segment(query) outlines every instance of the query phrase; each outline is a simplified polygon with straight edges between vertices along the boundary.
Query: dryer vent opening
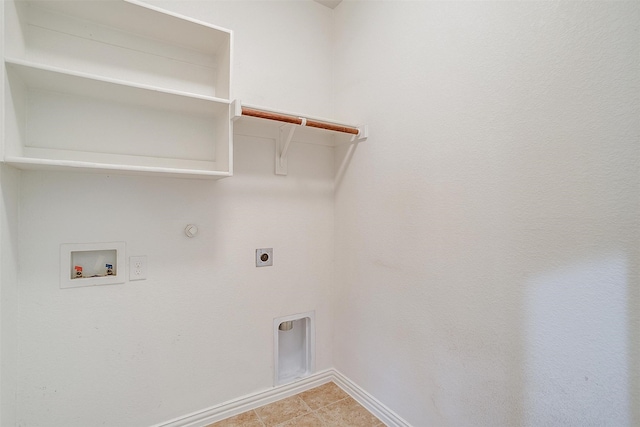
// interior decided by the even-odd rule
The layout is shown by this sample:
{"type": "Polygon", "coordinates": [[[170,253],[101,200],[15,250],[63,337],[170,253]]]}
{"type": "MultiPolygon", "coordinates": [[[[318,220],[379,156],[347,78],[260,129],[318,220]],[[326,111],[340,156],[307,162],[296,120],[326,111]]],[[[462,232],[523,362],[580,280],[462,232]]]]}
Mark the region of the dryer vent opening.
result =
{"type": "Polygon", "coordinates": [[[284,317],[274,320],[274,339],[275,365],[274,381],[275,385],[286,384],[305,377],[313,373],[315,359],[314,312],[284,317]]]}

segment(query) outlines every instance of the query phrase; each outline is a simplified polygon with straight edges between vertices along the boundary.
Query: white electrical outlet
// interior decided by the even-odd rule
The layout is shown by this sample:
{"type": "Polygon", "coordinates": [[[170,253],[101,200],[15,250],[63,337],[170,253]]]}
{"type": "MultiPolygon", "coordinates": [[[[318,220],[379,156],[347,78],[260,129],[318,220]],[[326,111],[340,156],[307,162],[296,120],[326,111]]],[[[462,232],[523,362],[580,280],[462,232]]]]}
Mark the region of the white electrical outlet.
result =
{"type": "Polygon", "coordinates": [[[145,280],[147,277],[147,256],[131,256],[129,259],[129,281],[141,280],[145,280]]]}

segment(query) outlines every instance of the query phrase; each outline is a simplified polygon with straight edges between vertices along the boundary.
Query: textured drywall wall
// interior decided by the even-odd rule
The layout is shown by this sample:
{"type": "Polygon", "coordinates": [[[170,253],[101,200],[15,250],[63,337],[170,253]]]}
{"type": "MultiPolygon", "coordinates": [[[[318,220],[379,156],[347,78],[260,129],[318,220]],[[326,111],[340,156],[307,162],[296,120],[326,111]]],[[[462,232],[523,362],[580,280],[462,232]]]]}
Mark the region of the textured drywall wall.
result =
{"type": "MultiPolygon", "coordinates": [[[[372,125],[369,142],[336,151],[336,253],[338,268],[335,341],[331,340],[332,231],[331,148],[293,144],[288,179],[272,176],[273,141],[244,136],[236,138],[236,177],[218,182],[25,172],[22,179],[20,327],[19,422],[23,425],[126,425],[148,425],[271,386],[271,318],[316,307],[319,369],[331,366],[332,345],[336,347],[335,366],[414,425],[624,425],[638,422],[638,209],[638,12],[635,4],[344,2],[336,8],[336,117],[372,125]],[[129,253],[149,255],[149,280],[128,285],[78,289],[62,294],[57,288],[57,244],[65,241],[126,240],[129,253]],[[266,245],[275,247],[276,264],[272,270],[255,270],[252,250],[266,245]],[[199,240],[186,240],[181,230],[188,221],[201,225],[199,240]]],[[[244,101],[332,117],[330,10],[311,2],[186,2],[153,3],[235,30],[235,95],[244,101]]]]}
{"type": "MultiPolygon", "coordinates": [[[[17,422],[20,426],[149,426],[273,386],[273,318],[312,310],[316,312],[316,369],[331,368],[332,336],[331,285],[333,278],[333,148],[294,142],[289,151],[289,176],[274,176],[274,140],[263,136],[235,134],[235,177],[218,181],[23,171],[20,186],[20,281],[18,315],[19,344],[17,422]],[[59,252],[61,243],[125,241],[127,254],[148,256],[148,280],[109,286],[59,289],[59,252]],[[255,268],[255,248],[274,247],[274,267],[255,268]],[[191,240],[182,231],[188,223],[198,224],[199,234],[191,240]]],[[[324,78],[331,75],[330,10],[312,1],[294,4],[262,2],[182,2],[164,3],[175,11],[233,29],[238,62],[233,63],[239,75],[236,88],[248,100],[285,108],[294,108],[315,114],[330,115],[331,95],[324,78]],[[247,57],[259,47],[277,45],[283,35],[278,31],[258,31],[267,13],[274,29],[296,26],[300,38],[284,56],[247,57]],[[309,42],[320,47],[314,51],[315,73],[298,73],[308,65],[305,48],[309,42]],[[324,92],[309,92],[309,88],[326,87],[324,92]],[[275,87],[288,87],[287,91],[270,91],[275,87]],[[262,14],[252,14],[257,7],[262,14]]]]}
{"type": "Polygon", "coordinates": [[[415,426],[638,425],[639,308],[640,146],[639,2],[345,2],[335,9],[336,52],[335,77],[336,116],[371,125],[370,139],[354,148],[336,151],[338,164],[349,164],[338,176],[336,192],[336,304],[334,366],[415,426]]]}
{"type": "Polygon", "coordinates": [[[332,10],[310,0],[297,1],[277,0],[238,1],[230,0],[213,1],[147,0],[148,3],[233,30],[235,48],[232,74],[233,88],[232,98],[239,99],[244,103],[328,118],[333,117],[332,78],[332,51],[333,45],[332,10]]]}
{"type": "Polygon", "coordinates": [[[297,143],[291,147],[289,177],[273,176],[273,143],[266,139],[238,136],[236,143],[236,176],[229,180],[210,181],[32,172],[22,174],[20,261],[22,266],[19,310],[18,425],[77,426],[143,426],[158,423],[245,395],[270,388],[273,384],[273,318],[316,310],[317,370],[331,368],[331,296],[333,235],[332,148],[297,143]],[[148,280],[109,286],[59,289],[59,245],[68,242],[126,241],[127,254],[148,256],[148,280]],[[255,248],[274,247],[274,267],[255,268],[255,248]],[[191,222],[199,226],[198,236],[191,239],[185,236],[184,227],[191,222]]]}
{"type": "Polygon", "coordinates": [[[19,187],[20,171],[5,165],[0,165],[0,335],[2,339],[0,343],[0,425],[5,426],[15,425],[16,418],[15,407],[16,388],[17,338],[17,298],[19,207],[19,187]]]}

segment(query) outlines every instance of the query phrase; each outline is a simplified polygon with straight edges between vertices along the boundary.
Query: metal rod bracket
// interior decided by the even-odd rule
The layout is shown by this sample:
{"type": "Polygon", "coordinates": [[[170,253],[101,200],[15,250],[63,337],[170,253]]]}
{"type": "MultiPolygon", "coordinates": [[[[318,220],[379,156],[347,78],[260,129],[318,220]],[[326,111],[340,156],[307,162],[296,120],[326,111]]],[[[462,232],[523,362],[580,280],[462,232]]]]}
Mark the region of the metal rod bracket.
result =
{"type": "Polygon", "coordinates": [[[358,127],[358,132],[357,134],[352,136],[351,141],[352,142],[359,142],[367,140],[367,139],[369,135],[369,130],[368,125],[361,125],[363,126],[358,127]]]}

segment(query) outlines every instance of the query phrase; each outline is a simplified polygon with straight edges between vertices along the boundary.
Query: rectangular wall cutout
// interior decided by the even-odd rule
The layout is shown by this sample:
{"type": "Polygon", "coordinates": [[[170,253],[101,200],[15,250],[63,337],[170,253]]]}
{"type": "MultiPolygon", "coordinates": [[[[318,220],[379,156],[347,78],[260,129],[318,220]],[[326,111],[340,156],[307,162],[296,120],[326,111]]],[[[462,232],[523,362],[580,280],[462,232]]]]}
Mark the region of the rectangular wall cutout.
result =
{"type": "Polygon", "coordinates": [[[304,313],[274,319],[273,327],[274,331],[274,385],[277,386],[293,382],[308,376],[315,371],[315,311],[304,313]]]}
{"type": "Polygon", "coordinates": [[[66,288],[115,284],[125,283],[125,242],[110,242],[103,243],[62,244],[60,255],[60,288],[66,288]]]}

